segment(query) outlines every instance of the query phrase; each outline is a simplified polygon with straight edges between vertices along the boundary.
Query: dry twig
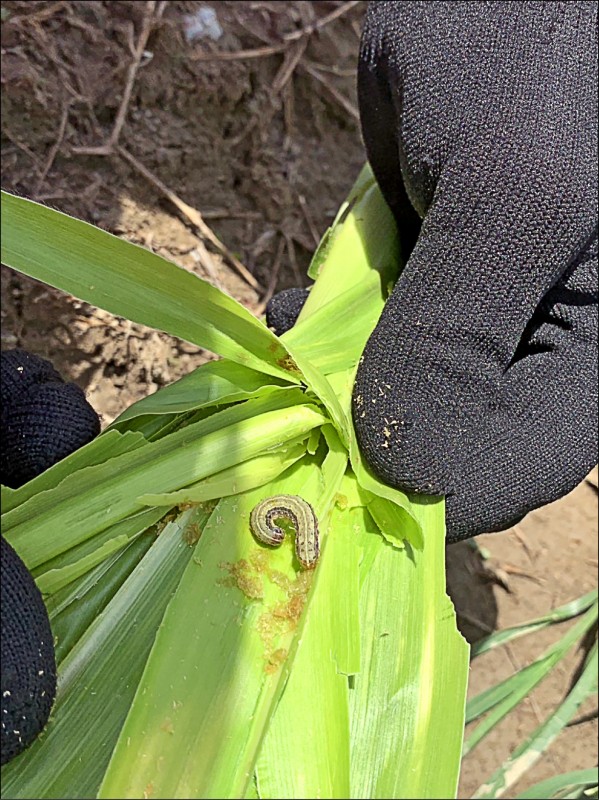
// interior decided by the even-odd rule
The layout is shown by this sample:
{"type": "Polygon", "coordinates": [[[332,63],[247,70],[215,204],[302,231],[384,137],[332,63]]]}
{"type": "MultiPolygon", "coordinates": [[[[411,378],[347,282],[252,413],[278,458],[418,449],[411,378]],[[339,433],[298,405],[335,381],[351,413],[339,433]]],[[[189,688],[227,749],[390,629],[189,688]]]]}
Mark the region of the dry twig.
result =
{"type": "MultiPolygon", "coordinates": [[[[359,121],[359,113],[357,108],[340,92],[331,83],[327,78],[318,71],[317,65],[311,63],[301,59],[297,64],[297,69],[308,74],[320,83],[327,91],[332,99],[336,101],[347,113],[355,119],[359,121]]],[[[260,32],[244,26],[247,31],[266,45],[271,47],[271,44],[265,35],[260,32]]]]}
{"type": "Polygon", "coordinates": [[[305,51],[307,46],[307,39],[303,38],[287,50],[282,64],[273,82],[272,91],[274,95],[278,94],[287,84],[305,51]]]}
{"type": "Polygon", "coordinates": [[[315,245],[317,248],[320,242],[320,237],[312,218],[306,199],[302,194],[298,194],[298,200],[308,227],[315,245]]]}
{"type": "Polygon", "coordinates": [[[111,155],[118,143],[120,136],[128,111],[135,79],[144,53],[149,36],[155,24],[161,17],[166,6],[166,0],[157,3],[153,0],[146,0],[146,12],[143,19],[141,31],[136,44],[133,49],[133,58],[127,74],[125,87],[122,98],[112,131],[107,141],[102,145],[94,147],[81,147],[73,148],[73,153],[89,155],[111,155]]]}
{"type": "Polygon", "coordinates": [[[4,122],[2,130],[7,139],[12,142],[15,147],[27,155],[33,162],[37,174],[41,174],[41,168],[39,159],[35,153],[26,145],[22,142],[8,128],[4,122]]]}
{"type": "Polygon", "coordinates": [[[543,585],[546,581],[526,571],[514,565],[504,563],[503,566],[504,571],[509,575],[513,575],[525,578],[531,580],[539,585],[543,585]]]}
{"type": "Polygon", "coordinates": [[[7,23],[13,25],[23,23],[39,22],[49,18],[66,6],[67,4],[66,0],[59,0],[59,1],[42,7],[30,13],[21,14],[12,16],[7,19],[7,23]]]}
{"type": "Polygon", "coordinates": [[[314,23],[306,26],[296,31],[284,35],[283,38],[287,42],[296,40],[302,37],[308,37],[336,19],[337,19],[349,11],[358,4],[359,0],[351,0],[338,7],[331,12],[314,23]]]}
{"type": "Polygon", "coordinates": [[[319,71],[315,66],[310,63],[304,61],[299,65],[303,71],[307,72],[312,77],[320,83],[327,91],[332,98],[351,116],[356,120],[360,119],[359,111],[351,102],[348,98],[347,98],[323,75],[319,71]]]}
{"type": "Polygon", "coordinates": [[[40,175],[34,191],[34,197],[38,196],[46,178],[53,164],[62,143],[64,136],[71,104],[67,103],[64,108],[62,114],[56,139],[49,153],[45,164],[40,175]]]}
{"type": "Polygon", "coordinates": [[[150,182],[170,201],[197,230],[201,236],[211,242],[216,249],[229,261],[252,288],[260,291],[261,287],[257,280],[226,246],[221,242],[213,231],[205,222],[200,212],[183,201],[156,176],[123,147],[119,146],[116,151],[124,158],[141,174],[150,182]]]}
{"type": "Polygon", "coordinates": [[[222,61],[231,61],[258,58],[263,57],[282,52],[287,49],[288,45],[286,44],[270,45],[263,47],[233,52],[202,52],[190,55],[190,61],[209,61],[213,60],[222,61]]]}
{"type": "Polygon", "coordinates": [[[206,209],[202,211],[202,217],[205,219],[234,219],[257,220],[262,219],[262,213],[255,211],[249,211],[238,209],[214,208],[216,209],[206,209]]]}
{"type": "Polygon", "coordinates": [[[298,265],[295,252],[295,248],[292,237],[285,231],[284,235],[294,278],[295,286],[303,286],[303,281],[298,265]]]}
{"type": "Polygon", "coordinates": [[[599,709],[595,708],[595,709],[574,719],[567,723],[566,728],[576,727],[575,726],[593,721],[598,718],[599,714],[599,709]]]}
{"type": "Polygon", "coordinates": [[[281,265],[283,252],[285,247],[286,241],[284,236],[280,236],[279,239],[277,250],[273,264],[269,282],[267,286],[266,291],[261,301],[256,308],[255,311],[256,316],[261,317],[264,313],[269,302],[275,292],[281,265]]]}
{"type": "Polygon", "coordinates": [[[356,66],[349,68],[343,68],[335,66],[326,65],[322,63],[313,62],[313,65],[318,71],[331,74],[337,77],[348,77],[355,78],[356,74],[356,66]]]}
{"type": "Polygon", "coordinates": [[[514,526],[511,531],[511,534],[519,541],[531,562],[534,563],[535,559],[533,554],[524,535],[518,526],[514,526]]]}
{"type": "Polygon", "coordinates": [[[212,256],[200,239],[191,253],[192,257],[197,264],[200,265],[216,287],[222,290],[222,285],[219,279],[216,265],[212,256]]]}
{"type": "Polygon", "coordinates": [[[283,147],[285,151],[289,150],[293,139],[294,130],[295,96],[293,82],[289,82],[284,89],[282,94],[285,135],[283,147]]]}

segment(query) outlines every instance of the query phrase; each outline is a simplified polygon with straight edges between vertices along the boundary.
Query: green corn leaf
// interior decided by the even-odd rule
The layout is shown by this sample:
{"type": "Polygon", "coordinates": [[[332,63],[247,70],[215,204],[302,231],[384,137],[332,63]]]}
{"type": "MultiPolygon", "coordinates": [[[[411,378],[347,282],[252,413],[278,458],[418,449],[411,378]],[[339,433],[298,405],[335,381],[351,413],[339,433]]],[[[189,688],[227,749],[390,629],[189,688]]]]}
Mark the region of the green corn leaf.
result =
{"type": "Polygon", "coordinates": [[[152,526],[164,515],[164,508],[151,508],[115,524],[99,535],[61,554],[33,572],[36,583],[46,600],[86,574],[95,567],[104,563],[152,526]]]}
{"type": "Polygon", "coordinates": [[[360,523],[360,511],[344,512],[334,510],[331,524],[332,534],[324,541],[322,562],[315,577],[318,583],[310,602],[310,612],[301,631],[293,669],[269,727],[256,767],[256,784],[259,796],[265,798],[355,797],[350,784],[350,755],[349,684],[347,675],[360,669],[359,604],[358,574],[360,551],[353,528],[360,523]]]}
{"type": "Polygon", "coordinates": [[[115,431],[111,431],[104,434],[58,462],[38,476],[17,489],[11,489],[2,485],[2,511],[3,515],[40,493],[55,488],[62,480],[80,469],[104,463],[124,453],[130,452],[146,444],[144,437],[137,433],[127,433],[123,435],[115,431]]]}
{"type": "Polygon", "coordinates": [[[168,525],[145,557],[60,665],[57,698],[46,731],[28,750],[25,757],[16,758],[2,769],[2,798],[52,797],[57,798],[90,798],[95,797],[116,739],[126,715],[166,606],[193,552],[181,537],[187,522],[201,524],[203,511],[187,512],[179,520],[168,525]]]}
{"type": "Polygon", "coordinates": [[[325,376],[314,367],[303,352],[298,349],[293,349],[292,352],[294,360],[301,370],[306,382],[316,397],[318,397],[325,407],[343,443],[347,448],[349,437],[349,420],[333,388],[325,376]]]}
{"type": "MultiPolygon", "coordinates": [[[[367,285],[373,273],[378,274],[381,298],[386,299],[390,287],[397,277],[399,262],[399,242],[396,225],[391,212],[375,183],[370,169],[366,167],[362,172],[347,200],[342,206],[324,244],[315,254],[309,273],[310,277],[318,277],[298,318],[298,327],[322,306],[326,304],[339,294],[357,285],[367,285]]],[[[291,340],[297,335],[290,332],[284,340],[291,340]]]]}
{"type": "Polygon", "coordinates": [[[377,514],[381,529],[388,540],[397,545],[399,539],[409,541],[414,548],[423,549],[423,537],[422,528],[418,520],[417,511],[420,507],[424,508],[429,504],[438,504],[441,500],[429,499],[424,496],[410,498],[399,490],[385,484],[376,477],[364,463],[356,442],[354,433],[350,443],[350,454],[351,464],[359,484],[371,497],[376,498],[376,502],[371,502],[371,511],[377,514]]]}
{"type": "Polygon", "coordinates": [[[150,251],[122,240],[94,226],[33,202],[1,191],[2,262],[11,267],[112,313],[171,334],[246,366],[297,384],[300,378],[284,347],[275,335],[235,300],[207,282],[150,251]]]}
{"type": "Polygon", "coordinates": [[[158,530],[150,529],[123,549],[68,586],[47,598],[46,602],[54,635],[56,661],[60,664],[121,587],[146,554],[156,539],[158,530]]]}
{"type": "Polygon", "coordinates": [[[235,406],[159,441],[122,455],[106,464],[79,471],[51,492],[44,492],[4,516],[4,535],[31,569],[101,531],[108,526],[144,508],[135,498],[154,489],[161,493],[171,491],[259,454],[264,449],[281,444],[311,430],[326,420],[315,407],[295,405],[267,411],[282,403],[278,398],[235,406]],[[217,422],[226,420],[232,423],[218,430],[217,422]],[[265,412],[259,415],[260,425],[252,413],[261,409],[265,412]]]}
{"type": "Polygon", "coordinates": [[[365,193],[375,182],[370,166],[365,164],[360,173],[346,200],[342,203],[332,224],[325,232],[312,258],[308,271],[308,276],[315,281],[320,275],[322,270],[329,261],[329,251],[343,221],[359,198],[363,197],[365,193]]]}
{"type": "Polygon", "coordinates": [[[384,300],[380,277],[377,273],[370,272],[363,278],[362,282],[337,295],[310,315],[298,323],[281,337],[287,346],[292,349],[303,349],[309,353],[310,363],[325,375],[351,369],[356,366],[364,346],[374,327],[373,322],[380,314],[384,300]],[[338,325],[341,317],[345,320],[343,326],[338,325]]]}
{"type": "Polygon", "coordinates": [[[365,551],[360,570],[365,572],[360,594],[361,644],[361,671],[354,679],[350,700],[351,750],[351,797],[435,798],[456,796],[461,746],[457,733],[463,723],[465,690],[467,678],[468,646],[456,631],[453,606],[444,591],[444,552],[445,542],[443,504],[418,507],[419,522],[427,532],[426,544],[420,552],[407,546],[405,551],[397,551],[381,538],[372,536],[367,519],[360,527],[357,540],[365,551]],[[443,754],[438,759],[430,756],[435,753],[443,754]]]}
{"type": "Polygon", "coordinates": [[[284,386],[284,382],[273,378],[265,380],[264,374],[227,360],[221,360],[208,363],[169,385],[129,406],[112,424],[109,429],[116,428],[122,431],[128,429],[127,423],[141,416],[176,415],[216,405],[223,405],[247,399],[259,390],[263,392],[270,386],[284,386]]]}
{"type": "Polygon", "coordinates": [[[151,508],[127,517],[107,527],[99,533],[64,551],[52,558],[45,561],[42,565],[32,569],[31,571],[37,582],[47,573],[54,571],[58,572],[64,570],[66,575],[79,562],[85,563],[88,558],[94,558],[97,551],[112,540],[124,538],[129,542],[159,520],[165,513],[167,509],[151,508]]]}
{"type": "Polygon", "coordinates": [[[87,573],[94,567],[101,563],[107,558],[125,547],[130,541],[126,535],[120,535],[107,541],[92,553],[72,564],[59,569],[48,570],[36,579],[36,583],[41,592],[46,596],[57,592],[76,579],[87,573]]]}
{"type": "Polygon", "coordinates": [[[291,541],[271,552],[256,542],[249,529],[249,512],[261,498],[284,492],[300,495],[315,505],[320,487],[319,474],[308,459],[293,466],[289,475],[268,487],[221,500],[212,513],[167,612],[102,785],[99,797],[140,797],[150,784],[157,797],[220,797],[243,796],[248,789],[268,721],[286,683],[290,648],[313,573],[295,573],[291,541]],[[170,770],[160,768],[165,758],[170,770]]]}
{"type": "Polygon", "coordinates": [[[318,277],[296,327],[279,340],[220,292],[147,252],[94,231],[28,202],[3,196],[3,208],[16,213],[3,220],[9,235],[4,247],[15,267],[109,309],[212,348],[230,360],[208,364],[128,410],[93,444],[33,491],[7,495],[12,506],[2,517],[6,534],[46,589],[59,660],[60,694],[45,736],[4,771],[2,796],[105,797],[446,797],[455,796],[462,738],[468,651],[455,626],[455,616],[444,590],[443,501],[418,502],[378,481],[361,461],[351,422],[351,392],[356,365],[400,267],[395,221],[366,167],[315,257],[310,271],[318,277]],[[249,529],[249,514],[256,502],[277,493],[301,495],[314,505],[321,533],[321,557],[313,571],[300,570],[290,537],[276,550],[258,543],[249,529]],[[35,245],[19,245],[23,227],[30,227],[35,245]],[[83,245],[99,248],[89,259],[83,245]],[[186,511],[186,503],[209,503],[186,511]],[[67,230],[75,243],[68,253],[67,230]],[[47,232],[47,259],[41,258],[47,232]]]}
{"type": "Polygon", "coordinates": [[[149,505],[174,507],[174,505],[199,503],[236,494],[257,488],[271,482],[307,453],[305,437],[298,440],[290,442],[286,445],[264,453],[234,466],[216,473],[205,479],[176,492],[164,494],[142,495],[138,500],[149,505]]]}

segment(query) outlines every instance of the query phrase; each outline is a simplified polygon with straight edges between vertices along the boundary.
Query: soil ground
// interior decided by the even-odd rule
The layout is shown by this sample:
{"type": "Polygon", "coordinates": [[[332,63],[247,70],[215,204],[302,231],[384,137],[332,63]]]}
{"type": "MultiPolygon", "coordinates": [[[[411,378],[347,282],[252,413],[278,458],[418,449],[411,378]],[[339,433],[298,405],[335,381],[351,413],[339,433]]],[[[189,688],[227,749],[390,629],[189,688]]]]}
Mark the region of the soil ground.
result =
{"type": "MultiPolygon", "coordinates": [[[[355,67],[364,2],[212,2],[219,28],[212,38],[200,29],[199,14],[206,2],[153,3],[156,18],[144,41],[145,2],[9,2],[2,3],[2,187],[77,216],[155,251],[225,289],[259,315],[272,292],[306,283],[305,271],[314,248],[352,184],[365,158],[357,118],[355,67]],[[250,271],[250,282],[203,237],[176,204],[178,199],[201,213],[208,226],[250,271]],[[103,152],[113,130],[119,135],[103,152]]],[[[478,537],[478,549],[467,542],[448,548],[448,584],[464,635],[473,642],[492,630],[537,616],[597,586],[597,472],[567,497],[533,513],[508,533],[478,537]]],[[[212,356],[192,345],[117,318],[2,268],[2,348],[23,347],[50,359],[64,376],[80,384],[106,425],[130,403],[165,386],[212,356]]],[[[584,653],[576,652],[464,760],[459,797],[468,797],[563,698],[584,653]]],[[[585,704],[574,721],[508,796],[552,774],[597,764],[597,714],[595,701],[585,704]]],[[[566,627],[547,629],[473,661],[469,694],[473,695],[536,658],[566,627]]]]}

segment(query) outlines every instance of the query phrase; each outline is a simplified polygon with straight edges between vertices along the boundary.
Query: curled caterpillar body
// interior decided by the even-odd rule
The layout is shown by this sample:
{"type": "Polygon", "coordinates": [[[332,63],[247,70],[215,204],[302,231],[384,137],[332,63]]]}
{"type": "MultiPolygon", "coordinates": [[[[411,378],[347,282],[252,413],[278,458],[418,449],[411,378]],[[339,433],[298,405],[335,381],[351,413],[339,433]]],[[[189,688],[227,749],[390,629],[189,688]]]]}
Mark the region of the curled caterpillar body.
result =
{"type": "Polygon", "coordinates": [[[306,569],[311,569],[315,567],[320,554],[318,521],[312,506],[301,497],[292,495],[278,495],[262,500],[252,509],[250,517],[250,527],[257,539],[265,544],[276,547],[284,541],[285,531],[277,524],[275,520],[288,519],[295,529],[295,551],[300,564],[306,569]]]}

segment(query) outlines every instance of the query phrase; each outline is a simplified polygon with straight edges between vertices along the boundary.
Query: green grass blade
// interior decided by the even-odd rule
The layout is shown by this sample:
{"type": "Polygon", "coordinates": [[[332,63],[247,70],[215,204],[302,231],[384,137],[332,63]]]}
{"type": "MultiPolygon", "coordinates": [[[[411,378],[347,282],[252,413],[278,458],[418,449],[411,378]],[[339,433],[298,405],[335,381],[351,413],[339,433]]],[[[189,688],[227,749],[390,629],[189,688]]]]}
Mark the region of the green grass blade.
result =
{"type": "Polygon", "coordinates": [[[20,198],[3,191],[1,197],[2,263],[114,314],[174,335],[248,367],[297,383],[300,378],[284,347],[275,335],[238,302],[207,282],[148,250],[120,239],[94,226],[26,199],[20,198]]]}
{"type": "Polygon", "coordinates": [[[597,602],[598,592],[596,589],[555,609],[536,619],[492,633],[472,646],[471,658],[476,657],[496,647],[500,646],[529,633],[534,632],[550,625],[568,620],[581,614],[597,602]]]}
{"type": "Polygon", "coordinates": [[[112,561],[117,553],[146,531],[164,516],[165,508],[151,508],[127,518],[109,528],[98,535],[63,553],[32,572],[38,587],[44,596],[47,603],[51,596],[60,592],[104,562],[112,561]]]}
{"type": "Polygon", "coordinates": [[[470,700],[466,709],[466,722],[472,721],[489,710],[488,716],[475,728],[464,744],[464,755],[468,753],[538,684],[548,675],[550,670],[560,661],[581,637],[597,622],[597,605],[595,604],[584,615],[561,639],[550,647],[539,659],[490,689],[483,692],[470,700]]]}
{"type": "Polygon", "coordinates": [[[599,781],[599,770],[595,768],[590,769],[573,771],[555,776],[540,782],[520,793],[516,796],[515,800],[545,800],[549,798],[561,797],[564,789],[571,789],[577,791],[588,788],[595,787],[599,781]]]}
{"type": "Polygon", "coordinates": [[[594,643],[579,679],[555,712],[548,717],[533,733],[530,737],[519,746],[489,780],[476,791],[472,798],[500,798],[543,754],[557,736],[572,718],[582,703],[591,695],[597,692],[598,651],[597,642],[594,643]]]}

